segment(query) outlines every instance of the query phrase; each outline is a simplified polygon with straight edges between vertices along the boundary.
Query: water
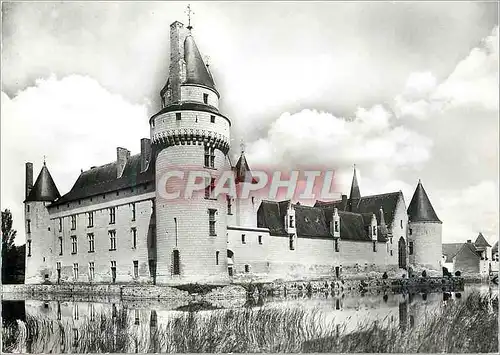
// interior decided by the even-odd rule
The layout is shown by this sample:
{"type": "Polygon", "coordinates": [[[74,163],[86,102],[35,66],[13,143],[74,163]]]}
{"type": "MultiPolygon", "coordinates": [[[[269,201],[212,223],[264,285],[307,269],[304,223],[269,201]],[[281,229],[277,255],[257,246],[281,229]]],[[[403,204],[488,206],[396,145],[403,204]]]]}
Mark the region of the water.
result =
{"type": "Polygon", "coordinates": [[[284,298],[277,297],[243,301],[221,301],[194,305],[175,301],[124,300],[109,298],[95,299],[91,301],[73,298],[13,299],[2,301],[4,351],[28,353],[55,353],[76,352],[82,353],[109,352],[148,352],[169,351],[178,352],[217,351],[221,342],[242,342],[241,351],[249,351],[248,342],[255,344],[266,344],[266,351],[280,351],[286,348],[289,339],[300,338],[306,341],[321,338],[333,332],[347,334],[358,331],[362,325],[377,322],[381,324],[395,324],[403,330],[417,327],[438,309],[449,304],[464,302],[470,293],[475,290],[488,294],[498,294],[498,288],[488,285],[466,285],[462,292],[436,293],[351,295],[347,294],[321,294],[288,296],[284,298]]]}

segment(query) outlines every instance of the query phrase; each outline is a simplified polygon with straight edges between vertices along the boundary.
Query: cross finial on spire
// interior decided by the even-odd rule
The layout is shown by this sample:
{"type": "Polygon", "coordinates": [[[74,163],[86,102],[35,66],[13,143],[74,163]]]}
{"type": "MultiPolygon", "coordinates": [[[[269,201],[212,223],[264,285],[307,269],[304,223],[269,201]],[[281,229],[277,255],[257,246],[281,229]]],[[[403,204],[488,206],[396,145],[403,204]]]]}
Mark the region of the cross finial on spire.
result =
{"type": "Polygon", "coordinates": [[[187,8],[185,12],[187,14],[188,18],[188,24],[187,29],[190,30],[192,29],[191,22],[191,15],[195,14],[194,13],[191,9],[190,4],[189,5],[188,3],[187,8]]]}
{"type": "Polygon", "coordinates": [[[43,164],[45,167],[46,163],[46,157],[44,154],[43,159],[43,164]]]}
{"type": "Polygon", "coordinates": [[[209,67],[210,56],[206,55],[205,54],[205,58],[204,56],[206,66],[209,67]]]}
{"type": "Polygon", "coordinates": [[[242,138],[240,144],[241,154],[244,154],[245,148],[245,144],[243,139],[242,138]]]}

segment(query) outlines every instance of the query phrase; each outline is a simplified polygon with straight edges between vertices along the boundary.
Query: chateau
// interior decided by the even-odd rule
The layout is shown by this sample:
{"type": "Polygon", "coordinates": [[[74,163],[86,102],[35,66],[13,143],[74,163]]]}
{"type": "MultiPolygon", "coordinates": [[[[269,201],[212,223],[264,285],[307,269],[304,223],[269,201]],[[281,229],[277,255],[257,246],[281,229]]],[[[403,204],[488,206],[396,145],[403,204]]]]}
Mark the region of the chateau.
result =
{"type": "Polygon", "coordinates": [[[209,68],[204,62],[191,33],[191,27],[175,21],[170,27],[170,66],[168,81],[160,92],[162,107],[150,120],[150,138],[141,139],[141,154],[131,155],[127,149],[118,147],[116,161],[82,172],[69,192],[61,196],[45,163],[33,185],[33,163],[26,163],[25,223],[26,227],[26,283],[126,283],[178,284],[192,282],[228,283],[243,279],[289,279],[305,277],[340,277],[373,272],[401,276],[407,269],[441,272],[441,230],[442,226],[420,181],[407,209],[402,191],[370,196],[362,196],[355,169],[349,196],[343,195],[340,201],[326,202],[317,201],[313,207],[287,201],[268,201],[255,194],[245,198],[212,195],[211,185],[223,172],[232,171],[239,187],[253,183],[252,172],[243,152],[234,167],[229,160],[231,120],[219,111],[219,95],[209,68]],[[179,180],[163,178],[173,168],[200,169],[208,172],[212,179],[204,195],[187,200],[167,200],[161,191],[177,189],[179,180]]]}

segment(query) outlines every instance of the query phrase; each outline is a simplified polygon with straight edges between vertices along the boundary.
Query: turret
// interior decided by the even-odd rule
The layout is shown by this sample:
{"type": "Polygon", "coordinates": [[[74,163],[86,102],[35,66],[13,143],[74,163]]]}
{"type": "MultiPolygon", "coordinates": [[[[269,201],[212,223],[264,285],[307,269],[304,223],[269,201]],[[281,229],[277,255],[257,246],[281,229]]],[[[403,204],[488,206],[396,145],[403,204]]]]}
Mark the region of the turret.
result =
{"type": "Polygon", "coordinates": [[[225,172],[230,170],[227,156],[230,146],[230,120],[218,111],[219,94],[216,89],[214,81],[203,60],[191,32],[192,27],[185,29],[183,24],[177,21],[170,26],[171,57],[169,77],[165,86],[160,93],[163,102],[161,110],[150,119],[151,131],[151,141],[156,157],[154,161],[157,185],[156,192],[157,252],[158,257],[156,283],[211,281],[224,282],[229,280],[226,259],[215,256],[227,254],[227,213],[228,203],[226,195],[214,196],[213,192],[216,181],[225,172]],[[184,191],[184,184],[193,170],[204,171],[206,188],[196,192],[191,196],[181,195],[175,199],[167,198],[165,192],[184,191]],[[185,173],[184,179],[164,179],[172,171],[185,173]]]}
{"type": "Polygon", "coordinates": [[[439,219],[420,180],[419,181],[407,211],[409,220],[409,261],[418,269],[429,269],[442,272],[440,266],[442,243],[442,223],[439,219]]]}
{"type": "Polygon", "coordinates": [[[333,211],[333,215],[332,220],[330,227],[330,232],[334,238],[340,238],[340,223],[341,223],[339,214],[338,213],[338,209],[335,207],[333,211]]]}
{"type": "Polygon", "coordinates": [[[41,283],[46,279],[51,279],[51,274],[52,246],[53,240],[51,236],[49,214],[46,206],[60,197],[59,192],[49,171],[44,160],[43,166],[33,186],[33,163],[26,163],[26,191],[27,195],[24,202],[25,206],[26,257],[25,272],[25,283],[29,284],[36,283],[41,283]]]}
{"type": "Polygon", "coordinates": [[[233,224],[240,226],[253,227],[257,227],[257,211],[261,200],[257,193],[248,186],[256,182],[253,177],[244,152],[244,148],[242,143],[241,154],[234,168],[234,172],[237,194],[230,202],[234,203],[236,212],[235,217],[231,219],[233,224]]]}

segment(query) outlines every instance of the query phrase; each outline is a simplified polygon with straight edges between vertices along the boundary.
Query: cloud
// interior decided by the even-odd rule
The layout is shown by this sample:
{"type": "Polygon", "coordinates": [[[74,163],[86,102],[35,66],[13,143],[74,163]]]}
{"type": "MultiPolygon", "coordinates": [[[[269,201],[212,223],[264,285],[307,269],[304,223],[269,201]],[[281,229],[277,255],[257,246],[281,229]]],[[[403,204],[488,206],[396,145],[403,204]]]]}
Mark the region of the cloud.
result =
{"type": "Polygon", "coordinates": [[[2,92],[1,124],[2,152],[1,186],[2,202],[2,209],[9,208],[13,211],[14,225],[20,237],[18,243],[22,242],[24,231],[22,202],[24,198],[24,163],[30,161],[34,163],[35,180],[40,170],[44,155],[47,155],[47,165],[62,195],[70,189],[82,169],[86,170],[93,166],[107,163],[116,159],[116,151],[114,147],[120,146],[131,150],[133,155],[140,150],[140,138],[149,136],[147,106],[130,104],[120,96],[112,94],[99,85],[94,79],[84,76],[72,75],[59,79],[53,76],[45,80],[38,80],[35,85],[19,92],[12,98],[2,92]]]}
{"type": "Polygon", "coordinates": [[[498,204],[498,182],[494,181],[486,180],[463,190],[449,190],[440,192],[440,196],[436,196],[434,205],[439,217],[443,222],[443,242],[464,241],[468,239],[475,239],[480,231],[492,245],[499,238],[498,231],[499,227],[498,220],[499,211],[498,204]]]}

